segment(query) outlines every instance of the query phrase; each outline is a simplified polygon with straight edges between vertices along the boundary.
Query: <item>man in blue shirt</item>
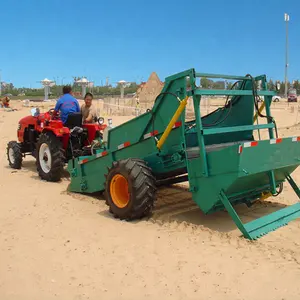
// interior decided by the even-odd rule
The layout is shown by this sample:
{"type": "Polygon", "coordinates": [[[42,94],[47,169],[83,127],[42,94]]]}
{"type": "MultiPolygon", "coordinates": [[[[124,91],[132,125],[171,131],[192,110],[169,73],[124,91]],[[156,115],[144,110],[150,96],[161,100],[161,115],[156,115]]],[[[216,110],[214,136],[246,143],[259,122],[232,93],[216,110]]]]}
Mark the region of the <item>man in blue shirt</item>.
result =
{"type": "Polygon", "coordinates": [[[54,117],[60,110],[61,114],[60,117],[64,125],[67,120],[69,114],[73,113],[80,112],[80,107],[78,102],[76,98],[74,98],[71,94],[72,90],[71,86],[64,86],[63,89],[63,94],[64,94],[57,102],[54,110],[54,117]]]}

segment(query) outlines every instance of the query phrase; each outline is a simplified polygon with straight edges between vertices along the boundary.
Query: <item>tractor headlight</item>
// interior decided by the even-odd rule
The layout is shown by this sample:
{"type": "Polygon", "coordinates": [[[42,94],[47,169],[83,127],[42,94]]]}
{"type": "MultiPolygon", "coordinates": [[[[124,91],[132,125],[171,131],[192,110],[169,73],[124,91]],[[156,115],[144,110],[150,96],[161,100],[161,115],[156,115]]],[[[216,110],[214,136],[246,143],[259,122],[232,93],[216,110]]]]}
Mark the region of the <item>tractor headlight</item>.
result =
{"type": "Polygon", "coordinates": [[[103,117],[99,117],[98,120],[99,125],[105,124],[104,123],[104,118],[103,117]]]}

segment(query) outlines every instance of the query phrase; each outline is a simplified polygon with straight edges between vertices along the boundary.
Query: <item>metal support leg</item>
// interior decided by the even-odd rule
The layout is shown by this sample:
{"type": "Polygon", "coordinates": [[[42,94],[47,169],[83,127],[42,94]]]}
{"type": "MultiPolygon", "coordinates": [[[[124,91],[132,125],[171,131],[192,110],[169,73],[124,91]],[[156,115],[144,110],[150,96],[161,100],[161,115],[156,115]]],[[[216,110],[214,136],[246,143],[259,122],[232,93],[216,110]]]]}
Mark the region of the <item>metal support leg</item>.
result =
{"type": "Polygon", "coordinates": [[[295,181],[294,181],[290,175],[287,175],[286,178],[289,183],[297,195],[300,200],[300,190],[298,186],[295,181]]]}
{"type": "Polygon", "coordinates": [[[236,225],[243,234],[245,238],[252,240],[252,239],[248,232],[244,226],[241,220],[234,209],[229,200],[223,191],[221,191],[220,195],[220,199],[222,202],[227,211],[233,220],[236,225]]]}
{"type": "MultiPolygon", "coordinates": [[[[254,240],[280,227],[287,225],[291,221],[300,218],[300,201],[293,205],[284,208],[244,224],[241,221],[239,217],[224,192],[222,191],[220,195],[220,199],[235,223],[236,225],[243,234],[246,239],[254,240]]],[[[290,176],[286,176],[289,182],[300,199],[300,190],[296,184],[290,176]]]]}
{"type": "Polygon", "coordinates": [[[276,194],[276,186],[275,175],[273,170],[271,170],[270,172],[269,170],[270,185],[272,193],[272,194],[276,194]]]}

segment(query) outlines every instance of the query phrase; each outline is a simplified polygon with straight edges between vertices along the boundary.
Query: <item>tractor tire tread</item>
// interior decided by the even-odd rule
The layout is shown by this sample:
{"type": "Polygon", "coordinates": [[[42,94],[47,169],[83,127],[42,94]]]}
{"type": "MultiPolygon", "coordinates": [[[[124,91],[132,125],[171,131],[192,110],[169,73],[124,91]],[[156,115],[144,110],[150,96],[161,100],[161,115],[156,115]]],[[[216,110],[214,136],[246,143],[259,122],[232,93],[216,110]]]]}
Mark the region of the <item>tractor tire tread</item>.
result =
{"type": "Polygon", "coordinates": [[[62,173],[64,166],[64,151],[63,149],[60,141],[54,134],[50,133],[42,133],[37,143],[37,156],[36,161],[37,169],[39,176],[43,179],[47,181],[53,182],[57,182],[61,180],[62,173]],[[41,167],[39,161],[39,150],[40,146],[44,143],[47,143],[51,152],[52,158],[52,165],[51,170],[47,173],[44,172],[41,167]]]}
{"type": "Polygon", "coordinates": [[[23,156],[22,152],[22,148],[20,144],[16,141],[10,141],[7,146],[7,156],[9,163],[10,167],[14,169],[21,169],[22,165],[23,156]],[[14,162],[11,162],[9,158],[9,149],[13,149],[14,155],[14,162]]]}
{"type": "Polygon", "coordinates": [[[108,174],[106,175],[105,192],[106,203],[109,207],[110,214],[111,212],[114,217],[123,220],[129,221],[142,218],[150,214],[153,208],[157,190],[156,185],[155,178],[152,174],[151,170],[143,160],[132,158],[127,159],[114,162],[112,168],[108,169],[108,174]],[[131,185],[131,203],[126,207],[122,209],[115,206],[111,198],[109,189],[110,185],[110,181],[115,174],[119,172],[119,171],[126,175],[131,185]]]}

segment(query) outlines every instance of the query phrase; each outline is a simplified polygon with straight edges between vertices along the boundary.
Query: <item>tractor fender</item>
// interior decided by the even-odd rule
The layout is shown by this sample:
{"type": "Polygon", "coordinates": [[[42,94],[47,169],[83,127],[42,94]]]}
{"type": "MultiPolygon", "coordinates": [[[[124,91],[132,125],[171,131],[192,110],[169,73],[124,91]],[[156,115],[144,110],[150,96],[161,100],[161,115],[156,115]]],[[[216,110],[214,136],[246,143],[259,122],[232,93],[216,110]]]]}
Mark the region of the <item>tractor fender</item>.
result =
{"type": "Polygon", "coordinates": [[[65,150],[67,149],[70,133],[70,132],[69,128],[65,127],[59,128],[53,128],[47,127],[49,128],[44,128],[42,131],[42,133],[48,133],[50,132],[54,134],[57,138],[61,139],[63,145],[63,149],[65,150]]]}

